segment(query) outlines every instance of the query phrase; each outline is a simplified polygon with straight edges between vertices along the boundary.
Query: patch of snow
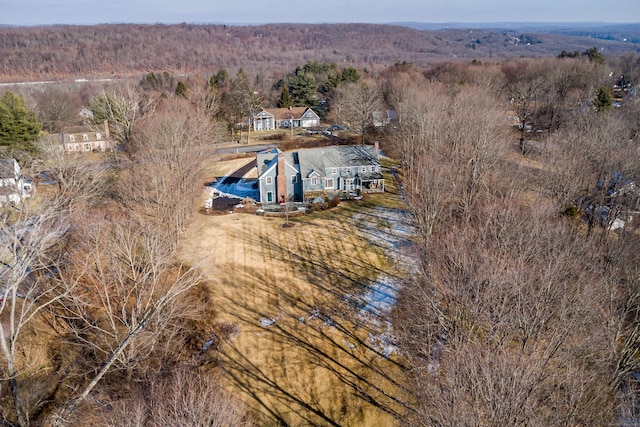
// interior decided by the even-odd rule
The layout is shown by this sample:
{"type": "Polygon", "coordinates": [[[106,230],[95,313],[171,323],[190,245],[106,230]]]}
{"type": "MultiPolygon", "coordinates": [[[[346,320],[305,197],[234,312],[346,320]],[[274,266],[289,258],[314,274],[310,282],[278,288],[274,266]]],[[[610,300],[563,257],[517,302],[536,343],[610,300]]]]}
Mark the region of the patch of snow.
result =
{"type": "MultiPolygon", "coordinates": [[[[367,340],[369,344],[385,357],[397,352],[392,325],[388,319],[391,311],[396,303],[402,281],[391,274],[383,272],[376,279],[368,284],[364,293],[357,296],[345,296],[351,303],[360,309],[360,314],[371,327],[374,332],[370,332],[367,340]]],[[[410,214],[406,211],[378,208],[374,215],[356,215],[355,219],[362,229],[366,230],[367,238],[375,245],[383,248],[398,271],[410,271],[414,264],[410,258],[410,254],[403,250],[411,245],[411,238],[415,235],[410,214]]]]}
{"type": "Polygon", "coordinates": [[[248,197],[254,200],[259,200],[259,190],[256,185],[257,183],[257,179],[248,179],[244,178],[238,179],[227,179],[226,176],[209,185],[212,190],[212,198],[217,197],[226,197],[243,199],[248,197]]]}
{"type": "Polygon", "coordinates": [[[260,317],[260,322],[263,327],[268,327],[273,325],[276,324],[276,319],[263,317],[261,319],[260,317]]]}
{"type": "Polygon", "coordinates": [[[395,304],[398,292],[399,291],[397,281],[393,278],[384,273],[379,276],[379,279],[369,285],[365,294],[361,297],[363,304],[362,311],[368,313],[379,316],[385,315],[389,313],[395,304]]]}

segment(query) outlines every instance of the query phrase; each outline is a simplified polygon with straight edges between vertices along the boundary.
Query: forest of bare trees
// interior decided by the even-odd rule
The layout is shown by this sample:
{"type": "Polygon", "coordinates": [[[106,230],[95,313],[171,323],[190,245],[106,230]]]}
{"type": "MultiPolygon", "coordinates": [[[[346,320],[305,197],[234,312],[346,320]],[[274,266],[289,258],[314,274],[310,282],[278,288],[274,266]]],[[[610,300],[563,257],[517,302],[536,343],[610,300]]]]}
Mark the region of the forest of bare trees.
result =
{"type": "MultiPolygon", "coordinates": [[[[406,278],[392,320],[405,377],[398,379],[411,397],[397,423],[418,426],[473,426],[632,425],[639,418],[640,324],[640,237],[638,233],[640,102],[630,91],[619,94],[620,107],[598,100],[599,92],[612,90],[621,75],[636,85],[640,80],[640,61],[634,52],[597,61],[583,53],[574,57],[519,58],[492,62],[397,63],[378,72],[313,62],[288,64],[322,38],[300,26],[238,28],[182,25],[178,26],[127,26],[112,49],[92,50],[110,26],[30,28],[30,37],[14,37],[11,29],[0,29],[3,75],[72,74],[89,69],[101,73],[103,61],[146,74],[142,81],[71,90],[61,87],[25,89],[21,93],[50,132],[77,121],[80,106],[92,109],[95,125],[107,120],[120,149],[96,161],[45,147],[20,157],[29,168],[48,172],[58,183],[19,208],[4,206],[0,211],[0,284],[0,422],[6,425],[233,426],[252,425],[248,408],[224,389],[214,349],[227,332],[216,321],[198,266],[176,262],[175,251],[194,211],[214,148],[249,110],[275,103],[280,94],[303,81],[326,106],[326,118],[348,124],[364,143],[375,137],[387,155],[399,161],[398,176],[416,230],[415,276],[406,278]],[[77,30],[86,36],[82,68],[55,68],[75,61],[39,59],[11,54],[11,49],[52,48],[77,30]],[[282,37],[288,29],[294,42],[271,71],[246,74],[242,65],[259,59],[255,45],[266,51],[271,37],[282,37]],[[196,40],[229,40],[228,51],[252,48],[254,53],[214,61],[196,40]],[[394,121],[382,130],[371,125],[371,114],[385,107],[394,111],[394,121]],[[177,34],[174,54],[154,51],[170,31],[177,34]],[[157,69],[180,71],[208,70],[210,77],[145,73],[157,69]],[[158,38],[142,56],[129,48],[147,37],[158,38]]],[[[371,26],[369,35],[388,36],[391,27],[371,26]]]]}
{"type": "MultiPolygon", "coordinates": [[[[83,26],[60,25],[56,26],[0,28],[0,81],[46,80],[83,77],[119,77],[166,71],[176,74],[194,73],[209,74],[221,67],[235,72],[240,67],[250,74],[278,74],[307,61],[331,62],[375,70],[402,61],[423,65],[453,58],[476,59],[527,57],[554,55],[563,50],[583,52],[597,42],[589,37],[572,37],[554,34],[526,34],[513,30],[465,30],[421,31],[400,26],[364,24],[276,24],[255,26],[201,25],[183,23],[174,25],[146,25],[126,24],[83,26]]],[[[598,49],[603,48],[607,54],[618,54],[634,48],[630,44],[608,40],[597,40],[598,49]]]]}
{"type": "Polygon", "coordinates": [[[584,104],[611,70],[590,61],[547,60],[540,62],[521,60],[502,64],[500,81],[492,69],[451,69],[444,73],[430,73],[429,80],[416,75],[394,75],[388,82],[388,95],[401,119],[390,143],[402,157],[404,186],[420,235],[420,273],[405,285],[396,314],[396,326],[410,365],[410,383],[416,400],[410,420],[412,425],[615,425],[637,419],[638,327],[637,247],[640,243],[633,218],[615,236],[609,232],[617,210],[637,210],[638,194],[624,201],[608,185],[621,175],[626,183],[638,180],[637,99],[625,99],[624,108],[605,112],[584,104]],[[521,114],[521,130],[508,132],[504,111],[509,107],[521,114]],[[607,217],[595,208],[610,205],[607,217]]]}
{"type": "MultiPolygon", "coordinates": [[[[148,102],[153,108],[136,109],[140,114],[131,118],[131,127],[114,128],[126,149],[119,155],[109,156],[101,162],[68,155],[47,145],[31,161],[57,181],[34,201],[17,207],[3,206],[0,230],[2,253],[0,318],[1,380],[0,415],[3,425],[104,425],[106,415],[107,425],[243,425],[246,421],[246,408],[223,392],[215,366],[215,356],[204,343],[224,335],[218,331],[198,267],[176,263],[174,252],[200,193],[203,165],[211,155],[215,143],[210,111],[218,107],[209,103],[205,109],[194,95],[192,102],[178,98],[148,102]],[[184,419],[184,408],[188,406],[193,422],[184,419]]],[[[95,95],[98,105],[107,97],[129,111],[141,105],[132,87],[95,95]]]]}

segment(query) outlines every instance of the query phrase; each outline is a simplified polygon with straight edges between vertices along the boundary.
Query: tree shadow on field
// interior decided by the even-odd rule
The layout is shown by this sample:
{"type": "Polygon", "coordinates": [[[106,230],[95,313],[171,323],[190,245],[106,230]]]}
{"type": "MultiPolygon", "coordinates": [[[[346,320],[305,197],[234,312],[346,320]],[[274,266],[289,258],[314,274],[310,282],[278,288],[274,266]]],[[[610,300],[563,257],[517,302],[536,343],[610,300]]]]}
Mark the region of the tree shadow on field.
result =
{"type": "MultiPolygon", "coordinates": [[[[386,315],[363,310],[356,302],[380,273],[401,281],[380,263],[377,256],[353,253],[360,248],[351,247],[349,242],[335,242],[329,233],[313,242],[295,241],[303,238],[294,228],[280,233],[264,232],[259,235],[249,233],[237,237],[248,241],[285,270],[276,274],[261,266],[244,267],[232,276],[218,278],[216,291],[217,309],[239,326],[238,336],[222,347],[222,365],[230,380],[257,403],[257,410],[267,419],[282,425],[394,425],[408,412],[402,374],[404,369],[398,355],[393,352],[393,343],[386,315]]],[[[342,224],[338,233],[353,233],[353,224],[342,224]]],[[[378,247],[381,242],[367,241],[364,246],[378,247]]]]}

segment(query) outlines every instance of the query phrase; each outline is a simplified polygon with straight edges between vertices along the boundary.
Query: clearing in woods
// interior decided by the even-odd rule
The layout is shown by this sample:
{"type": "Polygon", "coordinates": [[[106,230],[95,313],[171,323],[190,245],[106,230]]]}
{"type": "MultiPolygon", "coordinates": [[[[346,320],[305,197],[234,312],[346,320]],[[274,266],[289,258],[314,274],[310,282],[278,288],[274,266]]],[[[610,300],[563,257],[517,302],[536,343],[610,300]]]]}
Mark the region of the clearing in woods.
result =
{"type": "MultiPolygon", "coordinates": [[[[221,348],[222,365],[229,389],[245,401],[258,417],[260,425],[319,426],[396,426],[405,412],[401,360],[394,350],[390,328],[384,316],[393,303],[397,286],[403,274],[400,258],[410,236],[407,215],[392,178],[387,176],[388,192],[365,201],[345,203],[334,209],[288,220],[295,225],[290,228],[281,227],[285,219],[243,214],[205,216],[198,214],[184,236],[180,254],[185,261],[199,265],[208,283],[219,322],[232,325],[235,332],[221,348]]],[[[229,165],[219,161],[219,176],[228,173],[229,165]]]]}

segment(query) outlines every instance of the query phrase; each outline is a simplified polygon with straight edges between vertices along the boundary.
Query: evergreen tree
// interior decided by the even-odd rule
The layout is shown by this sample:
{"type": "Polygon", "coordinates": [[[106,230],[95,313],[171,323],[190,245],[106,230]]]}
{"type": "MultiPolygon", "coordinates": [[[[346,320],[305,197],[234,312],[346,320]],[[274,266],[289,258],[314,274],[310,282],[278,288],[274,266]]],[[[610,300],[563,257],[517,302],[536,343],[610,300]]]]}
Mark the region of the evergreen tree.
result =
{"type": "Polygon", "coordinates": [[[342,82],[349,83],[354,83],[358,82],[361,78],[361,76],[359,72],[355,68],[351,67],[347,67],[342,70],[342,82]]]}
{"type": "Polygon", "coordinates": [[[310,73],[303,71],[297,67],[295,75],[290,78],[289,83],[289,91],[294,106],[307,106],[316,109],[318,101],[316,98],[318,87],[315,77],[310,73]]]}
{"type": "Polygon", "coordinates": [[[610,89],[604,86],[601,86],[598,91],[594,100],[594,106],[598,112],[604,112],[609,111],[613,103],[613,96],[610,89]]]}
{"type": "Polygon", "coordinates": [[[279,108],[287,108],[291,106],[293,106],[293,102],[291,98],[290,93],[286,85],[284,85],[281,92],[280,97],[277,104],[279,108]]]}
{"type": "Polygon", "coordinates": [[[587,56],[590,61],[599,64],[604,64],[605,62],[605,57],[596,47],[592,47],[585,51],[583,55],[587,56]]]}
{"type": "Polygon", "coordinates": [[[223,68],[222,69],[221,67],[215,75],[216,76],[212,76],[212,79],[218,89],[225,87],[228,84],[229,80],[229,75],[227,70],[223,68]]]}
{"type": "Polygon", "coordinates": [[[187,89],[185,85],[182,81],[179,81],[176,86],[175,93],[176,96],[180,96],[186,99],[187,99],[187,89]]]}
{"type": "Polygon", "coordinates": [[[39,137],[42,126],[39,122],[35,113],[29,110],[23,98],[14,94],[10,91],[6,91],[0,99],[0,146],[15,150],[21,150],[29,152],[35,152],[36,150],[34,143],[39,137]]]}

